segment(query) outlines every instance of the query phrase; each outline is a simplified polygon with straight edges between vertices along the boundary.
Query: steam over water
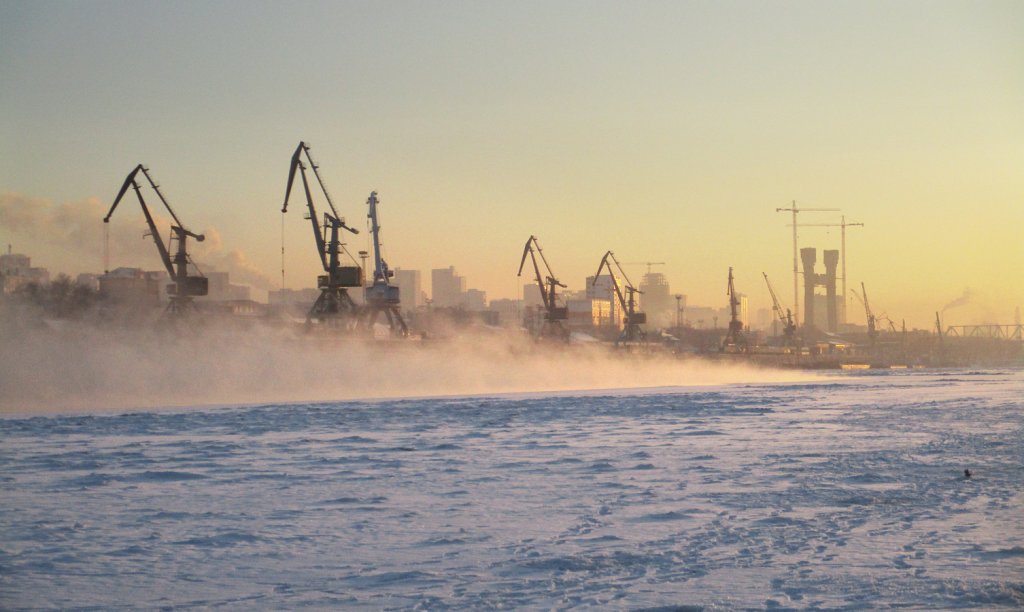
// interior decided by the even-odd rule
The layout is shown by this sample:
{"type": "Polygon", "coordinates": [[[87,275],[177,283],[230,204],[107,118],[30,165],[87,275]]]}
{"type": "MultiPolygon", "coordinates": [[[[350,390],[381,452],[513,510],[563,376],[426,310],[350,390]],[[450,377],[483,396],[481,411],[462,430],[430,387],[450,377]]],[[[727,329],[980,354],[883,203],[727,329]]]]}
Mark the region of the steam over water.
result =
{"type": "Polygon", "coordinates": [[[682,361],[671,356],[638,358],[634,355],[614,355],[605,347],[544,347],[523,336],[480,334],[438,342],[368,342],[314,332],[307,334],[257,326],[250,329],[186,328],[176,335],[169,330],[103,329],[86,325],[69,325],[59,328],[8,327],[9,341],[0,344],[0,406],[3,412],[59,412],[126,408],[403,397],[718,384],[726,383],[814,380],[811,374],[682,361]]]}
{"type": "MultiPolygon", "coordinates": [[[[765,608],[1020,608],[1024,603],[1024,375],[1021,371],[909,372],[842,376],[816,382],[747,383],[654,390],[369,401],[340,401],[49,416],[8,416],[0,420],[0,608],[226,607],[230,609],[353,608],[635,608],[689,605],[710,609],[765,608]]],[[[461,356],[447,365],[445,351],[380,356],[408,376],[421,367],[453,375],[458,390],[470,391],[473,375],[489,386],[503,380],[495,373],[516,359],[461,356]]],[[[227,373],[273,376],[273,383],[249,378],[261,393],[296,375],[310,385],[331,369],[318,362],[312,374],[274,359],[290,354],[283,347],[270,355],[252,355],[287,371],[231,363],[227,373]]],[[[364,380],[375,376],[392,385],[394,370],[340,361],[332,386],[314,386],[314,393],[375,387],[364,380]]],[[[161,386],[167,394],[190,372],[205,386],[204,370],[225,353],[215,345],[161,386]]],[[[600,367],[596,381],[631,372],[631,365],[585,361],[560,366],[572,375],[600,367]]],[[[558,381],[541,375],[559,362],[539,359],[512,376],[510,386],[558,381]]],[[[424,385],[432,379],[426,370],[415,383],[424,385]]],[[[132,352],[121,359],[126,366],[139,358],[132,352]]]]}

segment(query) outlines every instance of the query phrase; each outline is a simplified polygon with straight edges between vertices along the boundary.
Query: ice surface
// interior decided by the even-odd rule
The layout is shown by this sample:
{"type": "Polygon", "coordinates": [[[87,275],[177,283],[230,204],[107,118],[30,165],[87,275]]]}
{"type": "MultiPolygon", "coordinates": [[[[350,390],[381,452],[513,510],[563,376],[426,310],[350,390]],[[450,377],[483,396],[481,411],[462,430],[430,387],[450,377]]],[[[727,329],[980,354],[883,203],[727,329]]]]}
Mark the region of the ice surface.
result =
{"type": "Polygon", "coordinates": [[[707,609],[765,608],[1020,608],[1024,598],[1024,371],[858,373],[819,383],[762,384],[578,394],[301,404],[0,419],[0,608],[226,607],[230,609],[351,608],[628,608],[691,606],[707,609]]]}

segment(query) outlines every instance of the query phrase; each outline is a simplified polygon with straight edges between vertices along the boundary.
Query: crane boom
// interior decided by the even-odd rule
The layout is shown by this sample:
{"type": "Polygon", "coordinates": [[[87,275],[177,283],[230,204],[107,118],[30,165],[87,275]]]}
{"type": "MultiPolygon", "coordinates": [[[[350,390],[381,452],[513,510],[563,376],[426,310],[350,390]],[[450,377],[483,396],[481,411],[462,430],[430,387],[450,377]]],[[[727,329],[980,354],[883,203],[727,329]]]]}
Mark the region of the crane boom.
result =
{"type": "Polygon", "coordinates": [[[568,319],[568,308],[557,306],[557,295],[556,291],[558,287],[565,288],[564,284],[557,280],[535,236],[531,235],[526,242],[517,275],[521,276],[527,257],[530,257],[534,269],[536,281],[540,290],[545,310],[544,320],[538,335],[540,338],[553,337],[568,341],[570,336],[567,329],[563,327],[561,322],[568,319]],[[538,254],[548,275],[543,275],[537,259],[538,254]]]}
{"type": "Polygon", "coordinates": [[[173,282],[168,288],[170,299],[168,306],[168,314],[182,314],[191,307],[192,297],[208,295],[208,279],[200,274],[196,276],[189,275],[188,270],[189,257],[187,253],[187,239],[190,237],[201,243],[205,239],[205,235],[192,232],[184,227],[146,168],[139,163],[127,176],[103,221],[107,224],[129,188],[134,190],[146,221],[149,232],[157,248],[160,258],[173,282]],[[151,212],[143,196],[137,177],[141,171],[174,221],[171,225],[171,234],[166,245],[162,241],[151,212]],[[177,248],[172,259],[170,251],[174,240],[178,241],[177,248]]]}
{"type": "Polygon", "coordinates": [[[603,268],[607,270],[611,279],[613,288],[624,316],[623,321],[624,325],[623,332],[619,337],[619,341],[633,341],[645,339],[645,331],[639,326],[646,323],[646,314],[636,311],[635,295],[643,293],[634,287],[613,252],[608,250],[603,257],[592,282],[595,286],[603,268]],[[609,260],[614,263],[615,267],[622,276],[625,282],[626,297],[624,296],[615,273],[609,260]]]}
{"type": "Polygon", "coordinates": [[[354,328],[357,307],[345,288],[362,286],[363,271],[357,265],[341,266],[340,255],[345,250],[339,236],[340,229],[357,235],[359,231],[348,226],[338,214],[318,170],[318,165],[311,156],[308,144],[301,140],[291,158],[285,194],[281,210],[282,214],[287,212],[296,173],[300,175],[308,212],[306,216],[310,221],[318,256],[325,274],[318,277],[318,288],[322,291],[307,315],[307,323],[315,319],[321,322],[343,324],[348,328],[354,328]],[[323,226],[314,203],[311,187],[306,174],[307,164],[313,171],[331,212],[323,212],[323,226]]]}
{"type": "Polygon", "coordinates": [[[783,328],[783,334],[787,344],[793,344],[795,337],[796,326],[792,316],[792,312],[788,309],[785,310],[785,315],[772,285],[766,273],[762,272],[773,303],[773,309],[779,321],[783,328]]]}

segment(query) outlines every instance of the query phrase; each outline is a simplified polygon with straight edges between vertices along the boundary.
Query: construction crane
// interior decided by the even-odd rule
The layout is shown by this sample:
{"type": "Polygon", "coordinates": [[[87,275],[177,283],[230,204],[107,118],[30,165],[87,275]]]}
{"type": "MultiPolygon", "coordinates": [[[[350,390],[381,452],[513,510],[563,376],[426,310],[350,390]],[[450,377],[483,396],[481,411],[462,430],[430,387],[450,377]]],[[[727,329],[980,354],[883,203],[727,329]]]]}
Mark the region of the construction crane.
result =
{"type": "Polygon", "coordinates": [[[845,306],[847,299],[847,295],[846,278],[847,274],[846,269],[846,227],[863,227],[865,223],[847,223],[845,220],[845,215],[841,215],[841,222],[837,224],[833,223],[813,224],[802,224],[801,227],[827,227],[825,228],[837,227],[841,227],[841,257],[842,279],[842,292],[845,314],[845,306]]]}
{"type": "Polygon", "coordinates": [[[739,317],[739,310],[740,300],[736,293],[734,285],[733,268],[730,266],[728,279],[727,294],[729,296],[730,312],[730,321],[727,334],[722,343],[720,350],[724,352],[729,347],[733,347],[733,350],[737,350],[746,351],[748,347],[746,339],[743,333],[743,324],[739,317]]]}
{"type": "Polygon", "coordinates": [[[784,345],[794,347],[796,346],[796,325],[791,310],[786,309],[784,314],[781,305],[766,273],[762,272],[764,277],[773,303],[773,309],[779,322],[780,322],[783,331],[784,345]]]}
{"type": "Polygon", "coordinates": [[[153,238],[162,261],[173,282],[167,286],[169,301],[166,312],[170,316],[182,315],[194,309],[193,298],[208,295],[208,279],[200,273],[196,275],[189,275],[188,266],[191,260],[187,252],[187,240],[189,236],[199,242],[204,241],[204,235],[191,232],[185,228],[161,192],[158,185],[152,178],[147,168],[140,163],[128,174],[103,222],[108,224],[111,217],[129,187],[134,189],[146,220],[149,235],[153,238]],[[136,176],[141,172],[156,193],[174,221],[171,225],[171,231],[167,244],[162,241],[151,213],[144,199],[136,176]],[[170,253],[174,251],[173,260],[170,253]],[[177,241],[176,250],[173,244],[177,241]]]}
{"type": "Polygon", "coordinates": [[[665,262],[626,262],[621,265],[643,265],[647,266],[647,274],[651,274],[651,267],[658,265],[666,265],[665,262]]]}
{"type": "Polygon", "coordinates": [[[309,146],[304,142],[300,142],[291,159],[284,200],[281,212],[286,213],[297,169],[301,177],[308,210],[305,218],[310,220],[319,259],[326,274],[318,276],[319,295],[307,314],[307,323],[315,321],[354,329],[357,320],[358,308],[346,288],[362,286],[362,269],[358,266],[341,266],[340,256],[343,252],[349,255],[340,241],[339,230],[343,229],[353,234],[359,234],[357,230],[346,225],[344,219],[339,216],[318,171],[319,166],[314,162],[309,152],[309,146]],[[306,174],[307,164],[312,170],[331,211],[323,214],[323,226],[321,227],[306,174]],[[306,162],[301,159],[305,154],[306,162]]]}
{"type": "Polygon", "coordinates": [[[852,290],[854,294],[862,304],[865,310],[866,322],[868,331],[867,332],[870,344],[874,345],[878,335],[876,318],[871,309],[863,282],[861,283],[863,295],[858,295],[856,291],[852,290]]]}
{"type": "Polygon", "coordinates": [[[566,285],[557,280],[535,236],[531,235],[526,242],[517,276],[521,276],[527,257],[530,257],[534,268],[536,281],[539,287],[545,311],[543,322],[538,333],[538,338],[568,341],[570,337],[568,330],[562,322],[568,320],[568,308],[557,306],[557,300],[556,287],[566,288],[566,285]],[[538,254],[546,269],[546,275],[542,274],[537,258],[538,254]]]}
{"type": "Polygon", "coordinates": [[[400,313],[400,290],[398,286],[391,286],[389,279],[395,274],[389,268],[382,256],[379,235],[381,230],[377,209],[378,203],[377,194],[374,190],[370,195],[367,201],[368,207],[368,218],[371,226],[374,260],[374,272],[372,284],[365,288],[366,328],[372,330],[376,320],[381,313],[386,315],[391,333],[395,336],[404,337],[408,335],[408,328],[400,313]]]}
{"type": "Polygon", "coordinates": [[[623,322],[624,328],[616,342],[617,346],[621,342],[642,342],[646,340],[645,332],[640,326],[646,323],[646,313],[636,312],[636,304],[635,295],[643,293],[632,285],[621,265],[617,260],[612,251],[607,251],[601,261],[591,284],[595,286],[603,268],[607,270],[612,282],[612,286],[621,310],[624,314],[623,322]],[[612,267],[612,262],[624,281],[625,297],[619,284],[615,271],[612,267]]]}
{"type": "Polygon", "coordinates": [[[841,209],[829,208],[798,208],[794,200],[790,208],[776,208],[776,212],[792,212],[793,244],[793,264],[794,320],[799,320],[798,278],[798,227],[797,214],[801,212],[837,212],[841,209]]]}

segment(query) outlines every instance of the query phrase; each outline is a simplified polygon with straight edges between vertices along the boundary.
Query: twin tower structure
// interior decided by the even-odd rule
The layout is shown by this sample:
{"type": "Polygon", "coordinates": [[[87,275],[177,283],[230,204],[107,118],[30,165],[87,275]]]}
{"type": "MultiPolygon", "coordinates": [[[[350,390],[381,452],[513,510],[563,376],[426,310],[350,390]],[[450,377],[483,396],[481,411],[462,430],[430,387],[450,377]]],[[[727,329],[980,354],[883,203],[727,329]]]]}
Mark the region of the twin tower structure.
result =
{"type": "Polygon", "coordinates": [[[817,250],[812,247],[800,249],[800,253],[803,266],[804,276],[805,298],[804,323],[805,329],[809,330],[817,327],[815,317],[815,287],[824,287],[826,291],[826,309],[827,313],[826,330],[831,333],[838,332],[839,318],[837,292],[837,269],[840,254],[839,250],[823,250],[825,270],[824,274],[815,273],[817,250]]]}

